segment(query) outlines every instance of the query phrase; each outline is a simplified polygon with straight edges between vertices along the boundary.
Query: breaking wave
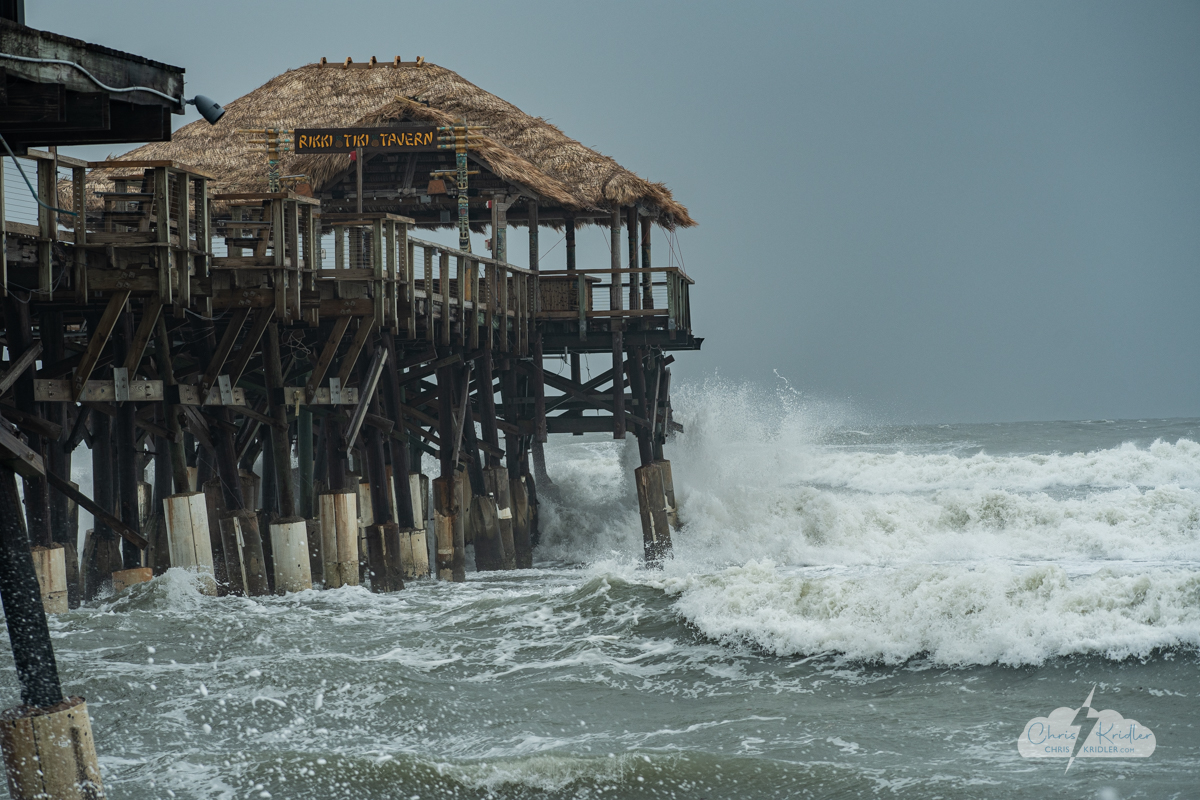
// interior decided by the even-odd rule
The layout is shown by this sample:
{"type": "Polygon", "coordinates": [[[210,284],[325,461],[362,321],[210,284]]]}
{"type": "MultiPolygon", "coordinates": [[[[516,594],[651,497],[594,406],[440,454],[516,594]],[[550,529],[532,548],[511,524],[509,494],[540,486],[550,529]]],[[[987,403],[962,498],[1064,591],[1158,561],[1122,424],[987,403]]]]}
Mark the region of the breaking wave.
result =
{"type": "Polygon", "coordinates": [[[557,485],[545,512],[546,554],[561,560],[589,562],[667,591],[677,613],[710,639],[748,644],[779,655],[833,654],[858,660],[896,662],[924,656],[940,664],[1026,664],[1074,654],[1097,654],[1116,659],[1146,655],[1159,648],[1200,647],[1200,444],[1181,435],[1141,440],[1134,424],[1124,441],[1069,452],[1045,447],[1046,425],[1014,443],[1010,427],[1002,448],[977,429],[957,437],[908,427],[901,433],[848,427],[854,415],[836,406],[809,403],[797,394],[710,383],[682,388],[674,399],[685,430],[669,447],[683,527],[675,535],[675,557],[659,575],[634,568],[642,537],[631,482],[637,447],[594,437],[555,445],[547,455],[557,485]]]}

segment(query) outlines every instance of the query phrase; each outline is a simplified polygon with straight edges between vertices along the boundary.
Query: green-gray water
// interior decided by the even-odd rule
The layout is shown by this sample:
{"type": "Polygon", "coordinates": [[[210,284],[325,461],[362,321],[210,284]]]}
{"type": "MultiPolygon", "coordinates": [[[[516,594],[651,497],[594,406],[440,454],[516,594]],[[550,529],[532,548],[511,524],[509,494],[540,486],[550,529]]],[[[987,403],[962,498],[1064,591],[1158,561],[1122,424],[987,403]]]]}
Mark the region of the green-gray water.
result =
{"type": "MultiPolygon", "coordinates": [[[[771,419],[753,420],[685,394],[679,401],[688,431],[671,449],[684,520],[673,561],[658,573],[637,567],[639,533],[625,447],[593,436],[553,444],[538,569],[470,576],[462,586],[420,580],[391,596],[348,588],[257,600],[203,597],[187,575],[175,572],[51,622],[67,691],[87,697],[111,798],[638,798],[901,797],[905,798],[1192,797],[1200,781],[1197,670],[1200,665],[1200,424],[1194,421],[1034,424],[883,429],[810,422],[812,415],[784,407],[771,419]],[[1078,708],[1095,684],[1095,707],[1115,709],[1155,731],[1158,749],[1147,759],[1079,759],[1065,775],[1066,760],[1020,758],[1016,744],[1026,722],[1060,707],[1078,708]]],[[[0,692],[17,697],[11,665],[0,676],[0,692]]]]}

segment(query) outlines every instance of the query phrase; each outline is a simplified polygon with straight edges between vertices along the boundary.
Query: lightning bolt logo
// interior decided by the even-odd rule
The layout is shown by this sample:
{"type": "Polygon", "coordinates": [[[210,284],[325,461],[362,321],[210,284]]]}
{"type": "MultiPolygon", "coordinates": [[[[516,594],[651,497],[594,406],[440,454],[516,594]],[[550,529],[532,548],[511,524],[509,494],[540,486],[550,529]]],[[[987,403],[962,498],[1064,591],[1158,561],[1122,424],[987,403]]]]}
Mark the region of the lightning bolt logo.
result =
{"type": "Polygon", "coordinates": [[[1099,721],[1099,714],[1092,709],[1091,705],[1095,689],[1095,684],[1083,705],[1079,708],[1076,715],[1071,724],[1079,727],[1079,732],[1066,769],[1064,774],[1069,770],[1078,755],[1091,732],[1099,721]]]}

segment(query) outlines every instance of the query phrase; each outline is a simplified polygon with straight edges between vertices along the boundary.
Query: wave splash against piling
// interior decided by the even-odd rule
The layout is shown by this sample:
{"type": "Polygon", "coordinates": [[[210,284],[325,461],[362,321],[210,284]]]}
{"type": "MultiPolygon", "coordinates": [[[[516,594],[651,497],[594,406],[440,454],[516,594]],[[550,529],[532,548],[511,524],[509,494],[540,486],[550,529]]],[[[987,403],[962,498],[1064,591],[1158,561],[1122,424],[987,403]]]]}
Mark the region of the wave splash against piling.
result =
{"type": "Polygon", "coordinates": [[[641,535],[632,483],[636,446],[594,438],[552,443],[546,452],[554,487],[544,510],[542,557],[590,565],[586,568],[657,588],[673,599],[673,611],[709,639],[784,656],[830,655],[862,661],[897,663],[920,657],[938,665],[1037,664],[1056,657],[1091,654],[1114,659],[1146,656],[1159,649],[1200,647],[1200,443],[1178,434],[1149,439],[1136,423],[1114,433],[1112,426],[1059,423],[886,429],[864,425],[844,408],[808,402],[793,393],[711,383],[681,388],[673,399],[686,430],[669,448],[684,528],[675,533],[675,557],[660,574],[637,569],[641,535]]]}

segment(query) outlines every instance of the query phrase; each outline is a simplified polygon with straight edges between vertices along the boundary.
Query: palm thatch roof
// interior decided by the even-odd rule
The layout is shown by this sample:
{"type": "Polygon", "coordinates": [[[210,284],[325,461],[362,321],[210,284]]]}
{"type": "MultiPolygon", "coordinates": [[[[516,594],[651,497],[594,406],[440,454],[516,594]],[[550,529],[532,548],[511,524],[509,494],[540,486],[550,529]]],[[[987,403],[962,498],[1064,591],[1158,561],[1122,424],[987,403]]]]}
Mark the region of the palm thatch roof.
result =
{"type": "MultiPolygon", "coordinates": [[[[665,185],[643,179],[611,159],[579,143],[542,118],[528,115],[513,105],[477,87],[454,72],[429,63],[382,63],[375,65],[310,64],[287,72],[225,106],[226,113],[215,127],[198,120],[175,132],[171,141],[145,145],[119,157],[124,160],[175,160],[219,176],[211,192],[266,191],[267,183],[265,150],[238,129],[255,128],[385,126],[411,121],[450,124],[462,119],[485,128],[471,155],[499,177],[532,191],[546,202],[573,211],[589,211],[639,204],[666,228],[695,225],[686,208],[675,200],[665,185]]],[[[296,156],[286,153],[279,164],[283,174],[306,174],[318,194],[353,165],[348,154],[296,156]]],[[[100,189],[116,175],[114,170],[95,170],[89,180],[100,189]]]]}

